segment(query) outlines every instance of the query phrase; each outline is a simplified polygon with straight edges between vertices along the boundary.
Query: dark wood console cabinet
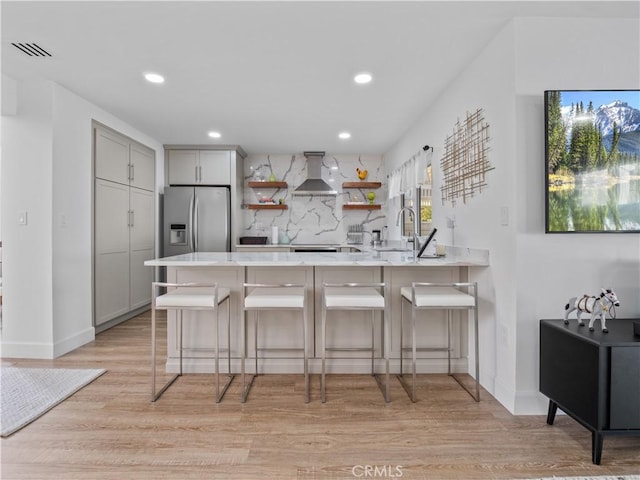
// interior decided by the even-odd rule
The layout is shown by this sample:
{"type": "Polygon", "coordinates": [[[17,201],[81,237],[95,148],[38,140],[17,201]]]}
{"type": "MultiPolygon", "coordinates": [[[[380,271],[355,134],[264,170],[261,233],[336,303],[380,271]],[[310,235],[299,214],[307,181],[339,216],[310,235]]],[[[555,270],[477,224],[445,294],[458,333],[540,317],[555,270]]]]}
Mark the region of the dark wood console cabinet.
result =
{"type": "Polygon", "coordinates": [[[634,336],[633,323],[639,319],[607,320],[608,334],[601,331],[600,322],[596,320],[594,332],[590,332],[587,326],[579,327],[577,319],[572,319],[567,326],[563,320],[540,320],[540,392],[550,398],[547,423],[552,426],[558,407],[567,414],[592,432],[592,462],[600,465],[604,435],[640,435],[640,337],[634,336]]]}

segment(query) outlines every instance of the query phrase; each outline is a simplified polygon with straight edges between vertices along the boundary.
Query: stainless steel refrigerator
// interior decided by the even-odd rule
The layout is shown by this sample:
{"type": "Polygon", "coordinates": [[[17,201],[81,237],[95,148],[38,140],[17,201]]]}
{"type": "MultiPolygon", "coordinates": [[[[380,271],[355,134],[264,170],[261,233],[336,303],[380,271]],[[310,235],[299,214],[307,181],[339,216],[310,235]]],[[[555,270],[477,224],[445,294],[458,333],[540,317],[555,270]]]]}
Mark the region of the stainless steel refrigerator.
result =
{"type": "Polygon", "coordinates": [[[163,256],[169,256],[193,252],[223,252],[230,251],[230,190],[226,187],[200,187],[179,186],[164,188],[163,207],[163,256]]]}

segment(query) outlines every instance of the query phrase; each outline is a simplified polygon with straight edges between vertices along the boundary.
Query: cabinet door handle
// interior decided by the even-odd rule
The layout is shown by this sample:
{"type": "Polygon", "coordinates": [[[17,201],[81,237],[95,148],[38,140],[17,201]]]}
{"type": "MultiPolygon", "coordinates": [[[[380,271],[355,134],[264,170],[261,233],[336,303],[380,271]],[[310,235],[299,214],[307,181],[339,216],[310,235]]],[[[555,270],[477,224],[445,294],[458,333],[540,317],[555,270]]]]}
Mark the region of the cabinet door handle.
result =
{"type": "Polygon", "coordinates": [[[134,181],[135,174],[134,165],[135,164],[131,164],[131,175],[130,180],[133,181],[134,181]]]}
{"type": "Polygon", "coordinates": [[[130,211],[131,221],[131,227],[134,227],[134,210],[132,210],[130,211]]]}
{"type": "Polygon", "coordinates": [[[202,183],[202,166],[197,167],[199,168],[199,182],[202,183]]]}
{"type": "Polygon", "coordinates": [[[195,168],[195,178],[196,184],[199,180],[198,179],[198,166],[193,167],[195,168]]]}

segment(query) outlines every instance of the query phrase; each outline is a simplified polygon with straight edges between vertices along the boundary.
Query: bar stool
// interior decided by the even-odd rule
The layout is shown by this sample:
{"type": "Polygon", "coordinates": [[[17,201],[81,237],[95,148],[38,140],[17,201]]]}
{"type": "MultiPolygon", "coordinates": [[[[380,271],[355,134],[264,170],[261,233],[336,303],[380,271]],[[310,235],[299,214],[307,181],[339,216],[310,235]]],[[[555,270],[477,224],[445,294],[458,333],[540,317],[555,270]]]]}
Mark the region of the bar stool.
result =
{"type": "MultiPolygon", "coordinates": [[[[258,325],[260,320],[258,312],[268,310],[298,310],[302,312],[303,334],[303,347],[295,350],[303,350],[303,364],[305,383],[305,404],[310,402],[310,389],[308,369],[307,334],[308,327],[305,294],[305,286],[300,284],[268,284],[244,283],[244,298],[243,311],[244,315],[243,330],[243,352],[241,364],[242,385],[243,391],[240,403],[245,403],[254,380],[258,373],[258,325]],[[256,311],[256,319],[254,331],[255,365],[254,373],[249,380],[248,385],[245,381],[245,364],[247,344],[246,338],[247,324],[247,315],[248,311],[256,311]]],[[[261,350],[268,350],[267,347],[261,350]]]]}
{"type": "Polygon", "coordinates": [[[389,381],[389,366],[388,349],[384,346],[386,335],[386,323],[389,318],[388,311],[388,303],[385,299],[386,283],[348,283],[338,284],[322,283],[321,347],[322,355],[321,393],[321,402],[325,404],[326,398],[325,392],[326,388],[326,351],[371,351],[371,374],[376,380],[386,402],[390,402],[389,381]],[[371,348],[327,348],[326,343],[327,310],[371,310],[371,348]],[[374,329],[375,311],[383,312],[382,321],[382,330],[381,355],[384,359],[385,365],[385,380],[384,385],[374,370],[375,349],[374,344],[374,329]]]}
{"type": "Polygon", "coordinates": [[[413,282],[411,287],[401,287],[401,314],[400,337],[401,346],[400,359],[400,373],[397,377],[412,401],[416,402],[415,386],[416,382],[416,351],[446,351],[448,358],[448,374],[454,378],[476,401],[480,401],[479,379],[478,318],[477,283],[435,283],[413,282]],[[462,310],[473,310],[475,341],[475,391],[471,391],[451,370],[451,316],[452,310],[462,310]],[[447,347],[416,348],[416,318],[419,310],[443,309],[447,311],[447,347]],[[404,347],[403,326],[404,302],[410,303],[412,308],[412,336],[411,347],[404,347]],[[412,350],[412,385],[408,385],[404,377],[403,364],[404,351],[412,350]]]}
{"type": "Polygon", "coordinates": [[[215,369],[216,403],[220,403],[235,375],[231,375],[230,342],[230,305],[227,323],[228,379],[220,392],[219,367],[219,306],[226,301],[229,305],[230,290],[226,288],[219,288],[217,283],[178,283],[152,282],[152,402],[156,401],[183,372],[183,351],[189,349],[184,349],[182,341],[183,333],[183,310],[210,310],[213,314],[213,318],[215,322],[216,337],[215,344],[215,369]],[[156,310],[176,310],[178,326],[178,345],[180,362],[179,373],[174,375],[160,390],[156,392],[156,310]],[[158,295],[159,288],[169,288],[166,294],[158,295]]]}

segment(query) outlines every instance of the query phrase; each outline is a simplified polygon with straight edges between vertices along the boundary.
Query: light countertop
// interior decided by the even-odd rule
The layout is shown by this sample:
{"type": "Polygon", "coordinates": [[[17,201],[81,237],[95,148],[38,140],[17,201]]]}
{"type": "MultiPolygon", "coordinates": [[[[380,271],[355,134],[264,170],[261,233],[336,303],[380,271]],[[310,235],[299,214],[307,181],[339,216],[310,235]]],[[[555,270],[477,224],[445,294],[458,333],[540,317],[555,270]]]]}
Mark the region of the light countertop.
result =
{"type": "Polygon", "coordinates": [[[420,267],[439,266],[472,266],[483,267],[489,265],[489,250],[460,247],[446,247],[446,255],[433,258],[422,258],[416,259],[413,252],[389,252],[368,250],[364,252],[313,252],[309,253],[289,252],[200,252],[185,254],[145,261],[145,266],[186,267],[227,266],[375,266],[415,266],[420,267]]]}

